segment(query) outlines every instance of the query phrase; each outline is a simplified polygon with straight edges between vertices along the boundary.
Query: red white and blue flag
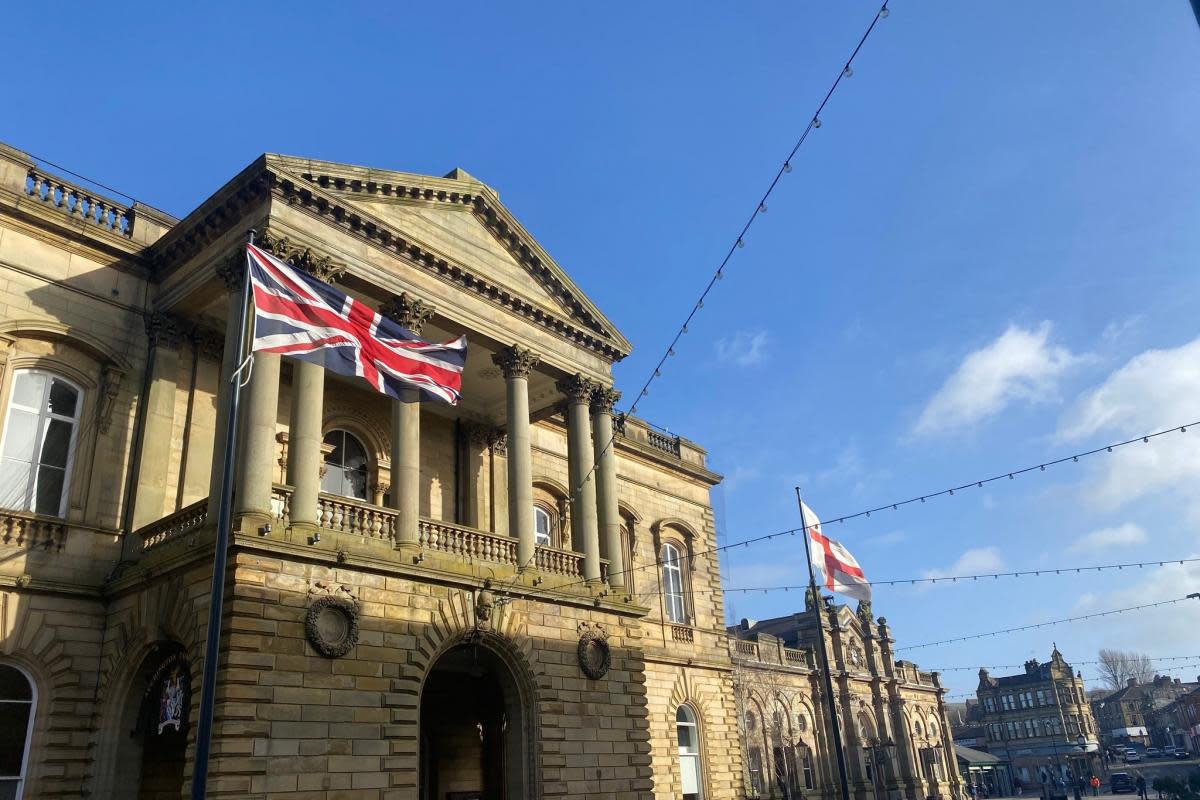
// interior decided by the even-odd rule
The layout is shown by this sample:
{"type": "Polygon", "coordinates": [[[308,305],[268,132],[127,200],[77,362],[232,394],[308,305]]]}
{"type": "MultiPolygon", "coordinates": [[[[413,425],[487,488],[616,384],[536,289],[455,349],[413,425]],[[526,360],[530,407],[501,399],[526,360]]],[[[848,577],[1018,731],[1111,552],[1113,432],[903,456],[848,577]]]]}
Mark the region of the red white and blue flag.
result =
{"type": "Polygon", "coordinates": [[[315,363],[338,375],[362,377],[377,391],[398,399],[404,387],[416,387],[426,396],[458,404],[467,347],[465,336],[439,345],[423,341],[402,326],[355,299],[310,276],[253,245],[247,245],[254,312],[253,350],[276,353],[315,363]]]}
{"type": "Polygon", "coordinates": [[[812,562],[823,572],[825,589],[869,602],[871,598],[871,587],[857,561],[843,545],[822,533],[820,520],[806,505],[802,505],[802,513],[811,552],[812,562]]]}

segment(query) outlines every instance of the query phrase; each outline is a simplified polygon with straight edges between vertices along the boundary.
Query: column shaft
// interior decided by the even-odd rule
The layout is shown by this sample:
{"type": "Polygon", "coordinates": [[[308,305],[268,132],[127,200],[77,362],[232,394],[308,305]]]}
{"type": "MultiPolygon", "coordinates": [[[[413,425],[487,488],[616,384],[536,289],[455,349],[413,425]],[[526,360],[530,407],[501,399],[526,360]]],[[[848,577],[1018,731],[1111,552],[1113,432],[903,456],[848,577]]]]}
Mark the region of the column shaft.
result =
{"type": "Polygon", "coordinates": [[[507,432],[508,534],[517,538],[517,568],[522,570],[535,565],[536,544],[533,514],[533,501],[528,379],[531,370],[538,362],[538,357],[528,350],[514,345],[493,355],[493,362],[503,370],[506,381],[507,413],[507,432]]]}
{"type": "Polygon", "coordinates": [[[401,399],[392,401],[391,464],[392,473],[391,494],[393,508],[397,511],[396,532],[396,544],[414,544],[418,543],[418,531],[420,504],[420,402],[419,391],[414,388],[404,388],[401,399]]]}
{"type": "Polygon", "coordinates": [[[612,588],[625,588],[626,579],[619,510],[617,484],[616,460],[612,406],[619,397],[613,390],[602,388],[594,394],[592,404],[592,424],[597,463],[597,503],[600,529],[609,563],[608,582],[612,588]]]}
{"type": "Polygon", "coordinates": [[[230,423],[229,407],[231,398],[231,378],[238,365],[237,341],[238,327],[241,315],[240,275],[226,272],[228,294],[227,309],[227,318],[217,394],[217,403],[209,488],[209,513],[215,515],[223,478],[224,454],[227,427],[230,423]]]}
{"type": "Polygon", "coordinates": [[[294,488],[290,505],[290,520],[293,527],[317,526],[320,480],[323,409],[324,369],[316,363],[296,360],[293,365],[291,410],[288,441],[287,482],[294,488]]]}
{"type": "Polygon", "coordinates": [[[259,352],[254,355],[253,371],[242,410],[243,426],[241,441],[242,448],[238,455],[240,473],[235,491],[235,513],[240,516],[251,516],[258,525],[271,520],[272,474],[276,466],[276,426],[278,411],[280,356],[272,353],[259,352]]]}
{"type": "Polygon", "coordinates": [[[596,466],[589,410],[590,401],[595,385],[581,375],[577,375],[560,383],[560,389],[568,394],[568,451],[569,475],[572,506],[572,533],[573,547],[584,555],[583,569],[585,581],[597,581],[601,578],[596,497],[596,466]]]}

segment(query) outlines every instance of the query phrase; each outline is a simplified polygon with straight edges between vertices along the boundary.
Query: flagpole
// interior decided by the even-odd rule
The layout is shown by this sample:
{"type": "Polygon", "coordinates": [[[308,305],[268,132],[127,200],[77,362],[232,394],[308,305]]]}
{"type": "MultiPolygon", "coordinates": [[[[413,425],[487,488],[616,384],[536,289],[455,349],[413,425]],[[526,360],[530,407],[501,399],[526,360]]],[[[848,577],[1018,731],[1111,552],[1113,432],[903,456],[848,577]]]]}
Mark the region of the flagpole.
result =
{"type": "MultiPolygon", "coordinates": [[[[204,660],[191,797],[195,800],[206,800],[208,771],[215,701],[215,695],[227,560],[230,535],[233,485],[242,376],[237,367],[245,360],[246,332],[250,293],[249,256],[247,252],[241,287],[240,318],[236,333],[236,366],[230,378],[230,395],[224,445],[222,480],[217,508],[214,562],[204,660]]],[[[248,243],[253,245],[256,231],[248,230],[248,243]]]]}
{"type": "Polygon", "coordinates": [[[846,763],[833,688],[833,684],[824,632],[822,602],[816,580],[811,555],[810,535],[799,486],[795,488],[804,537],[804,549],[806,556],[811,595],[813,600],[817,623],[817,638],[829,714],[832,728],[833,740],[840,781],[842,800],[849,800],[849,790],[846,763]]]}

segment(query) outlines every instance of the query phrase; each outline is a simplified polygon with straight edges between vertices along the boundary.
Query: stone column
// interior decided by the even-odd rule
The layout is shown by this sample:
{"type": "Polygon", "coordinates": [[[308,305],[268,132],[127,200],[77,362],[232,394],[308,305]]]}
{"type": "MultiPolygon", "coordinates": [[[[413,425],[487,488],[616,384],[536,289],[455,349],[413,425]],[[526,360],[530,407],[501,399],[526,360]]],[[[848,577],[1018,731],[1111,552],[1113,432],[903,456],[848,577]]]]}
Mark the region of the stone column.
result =
{"type": "Polygon", "coordinates": [[[490,495],[491,491],[488,466],[491,442],[496,432],[490,427],[473,423],[467,423],[462,426],[459,445],[462,458],[461,473],[458,478],[461,483],[460,521],[467,526],[486,530],[490,524],[490,495]]]}
{"type": "MultiPolygon", "coordinates": [[[[420,391],[412,387],[402,389],[400,398],[392,401],[391,438],[391,502],[397,513],[395,538],[397,546],[417,546],[420,504],[420,391]]],[[[433,315],[433,308],[420,300],[403,293],[393,297],[380,308],[380,313],[420,337],[423,326],[433,315]]]]}
{"type": "Polygon", "coordinates": [[[174,416],[180,341],[179,325],[173,317],[159,313],[152,313],[145,318],[149,347],[147,368],[150,374],[147,390],[145,413],[141,434],[136,490],[131,526],[135,530],[163,517],[167,483],[167,466],[172,456],[174,416]]]}
{"type": "Polygon", "coordinates": [[[238,330],[242,310],[241,285],[244,278],[246,257],[240,249],[237,253],[218,268],[217,273],[224,283],[227,291],[227,317],[217,394],[217,403],[209,487],[209,513],[214,520],[217,512],[216,505],[220,497],[223,474],[226,433],[230,421],[229,412],[231,389],[230,379],[238,365],[239,355],[236,351],[238,330]]]}
{"type": "Polygon", "coordinates": [[[518,569],[524,569],[534,564],[536,548],[533,514],[533,503],[528,380],[529,374],[540,359],[531,351],[515,344],[493,355],[493,362],[502,370],[506,380],[507,410],[507,459],[509,535],[518,538],[518,569]]]}
{"type": "Polygon", "coordinates": [[[323,460],[321,452],[323,413],[324,370],[320,365],[305,361],[293,361],[293,367],[286,481],[293,489],[290,505],[290,525],[305,537],[316,530],[318,523],[318,496],[320,488],[320,472],[323,460]]]}
{"type": "Polygon", "coordinates": [[[620,398],[620,393],[610,387],[600,387],[594,391],[591,400],[592,424],[597,463],[597,504],[599,519],[599,527],[609,562],[608,583],[612,588],[625,588],[626,580],[618,501],[616,462],[613,416],[613,407],[620,398]]]}
{"type": "Polygon", "coordinates": [[[276,462],[276,425],[278,414],[279,379],[281,358],[278,354],[255,352],[251,376],[242,405],[242,418],[241,445],[234,497],[235,516],[248,520],[235,525],[235,529],[255,531],[259,526],[270,523],[273,517],[271,504],[274,466],[276,462]]]}
{"type": "Polygon", "coordinates": [[[596,498],[596,465],[593,447],[589,407],[596,384],[579,373],[558,383],[558,389],[567,395],[568,432],[569,490],[572,494],[572,534],[573,548],[584,555],[584,578],[589,582],[597,581],[601,578],[596,498]]]}

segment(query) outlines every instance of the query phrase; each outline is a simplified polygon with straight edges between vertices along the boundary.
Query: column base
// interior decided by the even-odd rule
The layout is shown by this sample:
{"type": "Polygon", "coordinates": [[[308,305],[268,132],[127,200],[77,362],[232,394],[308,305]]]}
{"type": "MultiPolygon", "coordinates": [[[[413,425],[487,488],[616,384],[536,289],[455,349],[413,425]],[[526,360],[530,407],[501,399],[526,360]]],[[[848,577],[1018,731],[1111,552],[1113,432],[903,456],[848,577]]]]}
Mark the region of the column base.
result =
{"type": "Polygon", "coordinates": [[[232,530],[237,533],[266,536],[275,530],[275,526],[281,523],[268,512],[247,511],[235,514],[232,523],[232,530]]]}
{"type": "Polygon", "coordinates": [[[424,559],[424,555],[423,550],[420,544],[414,541],[400,541],[395,543],[394,548],[396,552],[400,554],[401,561],[406,564],[420,564],[424,559]]]}
{"type": "Polygon", "coordinates": [[[314,539],[319,535],[319,526],[314,522],[292,522],[287,528],[285,535],[285,540],[293,543],[312,544],[314,539]]]}

